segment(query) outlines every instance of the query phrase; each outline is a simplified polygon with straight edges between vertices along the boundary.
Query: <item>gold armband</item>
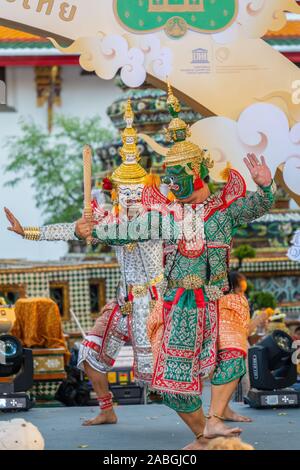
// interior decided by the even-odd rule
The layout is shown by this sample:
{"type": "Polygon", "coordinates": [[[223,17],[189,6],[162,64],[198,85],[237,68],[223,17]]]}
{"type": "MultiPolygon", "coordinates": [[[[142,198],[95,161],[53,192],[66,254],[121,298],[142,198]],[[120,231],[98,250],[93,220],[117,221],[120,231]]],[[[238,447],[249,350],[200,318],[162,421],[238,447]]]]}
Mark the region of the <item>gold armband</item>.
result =
{"type": "Polygon", "coordinates": [[[25,227],[23,228],[24,234],[23,238],[27,240],[35,241],[39,241],[41,236],[41,231],[39,227],[25,227]]]}

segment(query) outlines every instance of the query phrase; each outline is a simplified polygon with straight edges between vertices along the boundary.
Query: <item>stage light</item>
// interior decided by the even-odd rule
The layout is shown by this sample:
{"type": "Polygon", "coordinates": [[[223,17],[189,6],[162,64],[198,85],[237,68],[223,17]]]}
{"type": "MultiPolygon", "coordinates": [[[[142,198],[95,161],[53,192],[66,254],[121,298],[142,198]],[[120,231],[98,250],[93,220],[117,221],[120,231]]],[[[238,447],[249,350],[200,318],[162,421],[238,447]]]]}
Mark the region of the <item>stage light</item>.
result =
{"type": "Polygon", "coordinates": [[[12,336],[8,335],[0,336],[0,358],[1,356],[0,365],[0,377],[8,377],[17,374],[20,370],[22,365],[23,355],[23,349],[21,344],[19,340],[12,336]]]}
{"type": "Polygon", "coordinates": [[[26,410],[32,407],[32,401],[26,392],[33,386],[33,359],[31,350],[23,348],[19,340],[13,336],[9,335],[2,335],[0,338],[0,378],[11,378],[11,380],[0,382],[0,410],[4,411],[13,410],[26,410]]]}
{"type": "Polygon", "coordinates": [[[275,330],[272,334],[268,336],[256,345],[250,348],[248,353],[249,367],[249,373],[251,388],[245,400],[249,405],[256,408],[265,407],[271,407],[300,406],[300,395],[294,388],[288,388],[296,383],[297,379],[297,366],[292,361],[292,357],[294,352],[293,345],[293,340],[286,332],[279,330],[275,330]]]}

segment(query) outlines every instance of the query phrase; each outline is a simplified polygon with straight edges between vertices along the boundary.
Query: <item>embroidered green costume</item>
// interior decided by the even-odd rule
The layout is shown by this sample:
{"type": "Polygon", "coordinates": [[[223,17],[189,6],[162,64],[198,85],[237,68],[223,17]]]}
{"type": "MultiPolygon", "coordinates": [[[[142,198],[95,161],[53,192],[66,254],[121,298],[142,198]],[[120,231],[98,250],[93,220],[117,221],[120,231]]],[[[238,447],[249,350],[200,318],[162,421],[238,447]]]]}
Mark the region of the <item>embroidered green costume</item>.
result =
{"type": "MultiPolygon", "coordinates": [[[[217,365],[212,382],[216,384],[226,383],[245,374],[245,366],[242,353],[222,351],[218,357],[217,349],[218,327],[218,300],[228,288],[228,275],[230,250],[233,235],[238,226],[256,219],[270,210],[274,200],[275,186],[260,188],[256,192],[245,196],[245,185],[241,176],[232,169],[229,181],[222,192],[218,193],[206,200],[204,204],[198,205],[193,208],[195,216],[199,215],[199,208],[203,218],[204,237],[194,241],[191,249],[185,239],[179,222],[175,221],[172,214],[168,216],[172,223],[171,239],[165,239],[167,256],[165,275],[168,286],[164,298],[164,332],[162,345],[156,363],[152,387],[163,395],[166,403],[177,411],[192,412],[201,407],[201,378],[208,375],[217,365]]],[[[149,213],[132,221],[125,227],[107,227],[99,224],[92,236],[110,244],[124,244],[132,242],[148,240],[153,234],[153,225],[159,224],[159,238],[163,238],[163,216],[157,217],[157,213],[149,213]],[[115,233],[115,239],[110,238],[111,233],[115,233]]]]}
{"type": "MultiPolygon", "coordinates": [[[[218,301],[228,289],[228,277],[230,250],[234,233],[238,226],[253,221],[269,211],[274,201],[275,184],[247,195],[245,183],[239,172],[231,170],[227,184],[222,191],[208,198],[204,203],[190,206],[182,205],[178,202],[168,207],[169,202],[154,188],[144,190],[143,201],[149,213],[129,222],[127,226],[110,227],[98,226],[92,236],[106,242],[119,244],[152,239],[165,240],[166,248],[166,260],[165,277],[167,285],[164,297],[162,331],[158,336],[160,342],[153,375],[152,387],[162,395],[165,403],[178,412],[192,413],[201,407],[201,381],[214,371],[213,384],[224,384],[242,376],[245,372],[245,363],[243,354],[233,348],[217,352],[218,332],[218,301]],[[150,207],[154,203],[159,204],[161,209],[153,211],[150,207]],[[188,214],[178,215],[183,207],[188,209],[188,214]],[[164,225],[165,220],[169,222],[168,231],[164,225]]],[[[209,154],[185,138],[189,136],[188,126],[179,118],[180,104],[169,89],[168,102],[173,119],[168,129],[169,136],[174,142],[166,157],[166,181],[178,200],[190,197],[195,190],[201,189],[212,165],[209,154]]]]}

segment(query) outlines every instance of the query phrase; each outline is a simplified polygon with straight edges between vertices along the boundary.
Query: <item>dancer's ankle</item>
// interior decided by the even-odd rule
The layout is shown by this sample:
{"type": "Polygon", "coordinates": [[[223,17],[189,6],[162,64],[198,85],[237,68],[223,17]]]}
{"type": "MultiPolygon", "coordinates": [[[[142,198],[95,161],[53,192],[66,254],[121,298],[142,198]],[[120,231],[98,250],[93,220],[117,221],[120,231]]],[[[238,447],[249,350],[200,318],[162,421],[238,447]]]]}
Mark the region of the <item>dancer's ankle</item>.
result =
{"type": "Polygon", "coordinates": [[[103,414],[109,414],[112,410],[113,412],[113,395],[110,391],[109,393],[102,396],[97,397],[98,405],[99,403],[100,412],[103,414]]]}

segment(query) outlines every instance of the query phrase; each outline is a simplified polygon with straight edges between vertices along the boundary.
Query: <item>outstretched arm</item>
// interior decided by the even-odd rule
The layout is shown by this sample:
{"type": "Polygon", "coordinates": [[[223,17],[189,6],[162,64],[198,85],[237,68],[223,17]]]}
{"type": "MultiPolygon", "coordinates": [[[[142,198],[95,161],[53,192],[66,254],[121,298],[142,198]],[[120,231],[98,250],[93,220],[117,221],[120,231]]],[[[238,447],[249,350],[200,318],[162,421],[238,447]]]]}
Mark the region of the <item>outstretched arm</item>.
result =
{"type": "Polygon", "coordinates": [[[276,185],[272,178],[271,172],[267,165],[264,157],[262,156],[260,162],[254,154],[248,154],[244,161],[251,174],[253,181],[259,186],[257,191],[237,200],[229,207],[228,211],[231,217],[234,228],[246,223],[249,223],[269,212],[273,204],[275,199],[276,185]]]}
{"type": "Polygon", "coordinates": [[[13,214],[8,208],[4,208],[5,213],[10,225],[8,228],[8,230],[17,234],[21,236],[26,239],[34,241],[64,241],[77,240],[77,237],[75,235],[75,227],[76,223],[72,223],[58,224],[48,225],[40,227],[23,227],[17,218],[13,214]]]}

